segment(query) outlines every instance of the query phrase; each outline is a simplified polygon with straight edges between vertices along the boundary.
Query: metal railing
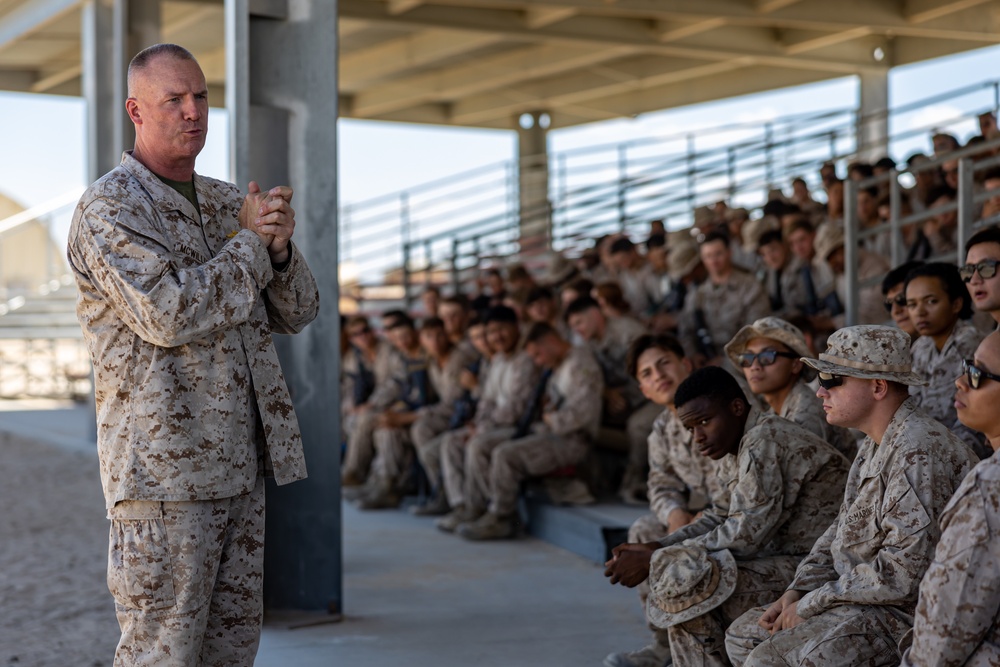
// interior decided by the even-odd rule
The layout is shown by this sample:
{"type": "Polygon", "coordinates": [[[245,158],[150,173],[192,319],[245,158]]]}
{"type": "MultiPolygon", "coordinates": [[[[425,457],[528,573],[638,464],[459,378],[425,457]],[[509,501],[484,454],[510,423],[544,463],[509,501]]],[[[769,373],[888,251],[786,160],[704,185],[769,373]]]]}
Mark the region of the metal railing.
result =
{"type": "MultiPolygon", "coordinates": [[[[696,132],[574,150],[551,155],[548,165],[550,200],[527,209],[520,207],[517,164],[507,163],[492,165],[423,186],[343,207],[341,221],[341,250],[342,280],[361,299],[371,292],[410,303],[418,283],[464,284],[469,270],[487,261],[534,261],[522,246],[551,245],[555,250],[576,251],[596,235],[632,229],[653,219],[666,219],[673,230],[691,225],[693,207],[725,199],[733,206],[756,208],[764,203],[767,190],[802,175],[813,188],[818,184],[818,166],[827,161],[842,163],[858,154],[857,129],[862,124],[888,120],[890,147],[926,138],[930,131],[947,130],[1000,105],[1000,81],[991,80],[862,117],[852,108],[785,117],[766,122],[729,125],[696,132]],[[943,102],[964,108],[957,116],[926,122],[915,121],[927,108],[943,102]],[[542,239],[521,238],[521,229],[547,229],[542,239]],[[894,130],[905,122],[907,130],[894,130]]],[[[539,168],[530,161],[520,168],[539,168]]]]}
{"type": "Polygon", "coordinates": [[[859,248],[865,240],[886,233],[890,235],[890,256],[892,268],[904,262],[903,232],[905,228],[922,224],[932,218],[953,212],[957,213],[954,241],[955,251],[932,257],[932,261],[949,261],[960,265],[964,259],[965,244],[975,231],[988,225],[1000,223],[1000,213],[985,217],[977,215],[977,206],[1000,194],[1000,190],[977,192],[975,175],[1000,165],[1000,154],[986,156],[982,154],[1000,153],[1000,138],[966,147],[902,170],[895,170],[858,182],[847,180],[844,187],[845,281],[846,300],[845,315],[848,326],[859,322],[860,289],[882,282],[883,275],[861,280],[859,273],[859,248]],[[898,178],[905,174],[915,175],[925,171],[940,170],[945,162],[958,162],[958,179],[955,202],[902,216],[902,187],[898,178]],[[859,191],[869,187],[889,187],[890,207],[889,221],[861,229],[856,204],[859,191]]]}

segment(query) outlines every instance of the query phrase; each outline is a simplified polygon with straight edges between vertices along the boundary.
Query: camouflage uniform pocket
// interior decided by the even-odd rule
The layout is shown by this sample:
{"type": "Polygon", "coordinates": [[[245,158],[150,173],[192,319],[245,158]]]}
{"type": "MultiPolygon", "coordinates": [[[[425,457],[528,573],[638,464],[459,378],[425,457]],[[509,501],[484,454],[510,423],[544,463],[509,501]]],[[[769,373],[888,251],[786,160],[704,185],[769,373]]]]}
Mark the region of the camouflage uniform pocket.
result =
{"type": "Polygon", "coordinates": [[[123,608],[142,611],[152,611],[168,609],[174,606],[175,600],[170,551],[165,524],[162,516],[161,503],[148,501],[122,501],[110,510],[111,526],[107,579],[108,587],[117,604],[123,608]]]}

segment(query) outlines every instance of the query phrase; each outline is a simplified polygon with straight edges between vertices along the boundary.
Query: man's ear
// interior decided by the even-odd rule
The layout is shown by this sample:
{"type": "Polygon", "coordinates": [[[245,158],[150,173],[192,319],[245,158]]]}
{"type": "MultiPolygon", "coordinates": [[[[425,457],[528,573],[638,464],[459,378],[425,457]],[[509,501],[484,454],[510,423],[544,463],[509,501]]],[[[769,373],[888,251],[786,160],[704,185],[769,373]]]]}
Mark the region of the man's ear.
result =
{"type": "Polygon", "coordinates": [[[685,370],[686,374],[690,375],[694,371],[694,367],[692,362],[689,357],[684,356],[681,360],[682,365],[685,370]]]}
{"type": "Polygon", "coordinates": [[[126,102],[126,110],[131,121],[137,125],[142,124],[142,122],[138,102],[133,98],[129,98],[126,102]]]}
{"type": "Polygon", "coordinates": [[[888,396],[889,390],[889,382],[883,379],[876,379],[872,381],[871,390],[872,398],[877,401],[883,400],[888,396]]]}
{"type": "Polygon", "coordinates": [[[739,398],[736,398],[731,401],[730,406],[731,413],[736,417],[741,417],[745,415],[747,411],[747,404],[744,400],[739,398]]]}

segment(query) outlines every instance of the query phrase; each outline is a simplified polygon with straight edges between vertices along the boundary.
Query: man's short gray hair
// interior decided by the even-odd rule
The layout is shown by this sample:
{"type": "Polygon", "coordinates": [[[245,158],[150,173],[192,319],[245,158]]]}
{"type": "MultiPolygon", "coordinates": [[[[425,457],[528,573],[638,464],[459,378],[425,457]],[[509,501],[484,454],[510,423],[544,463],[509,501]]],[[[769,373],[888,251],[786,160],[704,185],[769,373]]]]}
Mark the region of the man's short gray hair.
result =
{"type": "Polygon", "coordinates": [[[130,62],[127,72],[128,96],[134,98],[134,78],[138,72],[148,67],[151,62],[158,57],[165,55],[177,59],[197,62],[192,53],[183,47],[173,43],[160,43],[148,47],[136,54],[130,62]]]}

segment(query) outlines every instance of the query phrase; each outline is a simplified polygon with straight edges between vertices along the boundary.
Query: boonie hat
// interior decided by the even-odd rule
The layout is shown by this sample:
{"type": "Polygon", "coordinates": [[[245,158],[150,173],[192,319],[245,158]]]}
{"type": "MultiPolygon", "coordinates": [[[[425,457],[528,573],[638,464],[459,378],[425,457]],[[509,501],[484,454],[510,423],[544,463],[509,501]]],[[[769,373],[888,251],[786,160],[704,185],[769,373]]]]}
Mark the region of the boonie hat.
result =
{"type": "Polygon", "coordinates": [[[767,216],[754,220],[746,222],[741,232],[741,239],[743,248],[749,252],[756,252],[759,246],[760,238],[767,232],[780,229],[780,223],[774,216],[767,216]]]}
{"type": "Polygon", "coordinates": [[[691,272],[701,261],[699,248],[693,241],[685,241],[676,243],[670,247],[667,260],[668,266],[668,274],[671,279],[675,281],[679,281],[691,272]]]}
{"type": "Polygon", "coordinates": [[[737,575],[736,562],[729,550],[707,552],[703,547],[675,545],[654,552],[650,570],[650,593],[647,600],[647,615],[650,622],[658,628],[667,628],[691,620],[717,607],[731,596],[736,587],[737,575]]]}
{"type": "Polygon", "coordinates": [[[818,359],[803,357],[801,361],[819,372],[865,379],[883,379],[908,385],[925,386],[929,383],[911,370],[910,336],[898,328],[878,325],[859,325],[840,329],[829,337],[826,351],[820,354],[818,359]]]}
{"type": "Polygon", "coordinates": [[[575,263],[568,259],[560,253],[554,253],[550,257],[544,274],[541,279],[542,283],[550,287],[556,288],[567,282],[579,273],[575,263]]]}
{"type": "Polygon", "coordinates": [[[817,256],[824,261],[828,259],[830,254],[838,248],[843,246],[845,242],[844,232],[842,226],[827,222],[819,230],[815,239],[814,248],[817,256]]]}
{"type": "MultiPolygon", "coordinates": [[[[724,349],[728,357],[735,366],[739,367],[739,355],[745,352],[748,342],[756,338],[765,338],[774,340],[784,345],[803,358],[813,358],[813,354],[809,348],[802,331],[790,323],[778,317],[768,316],[757,320],[750,325],[742,327],[724,349]]],[[[814,372],[812,368],[806,367],[803,373],[807,381],[812,379],[814,372]]]]}

